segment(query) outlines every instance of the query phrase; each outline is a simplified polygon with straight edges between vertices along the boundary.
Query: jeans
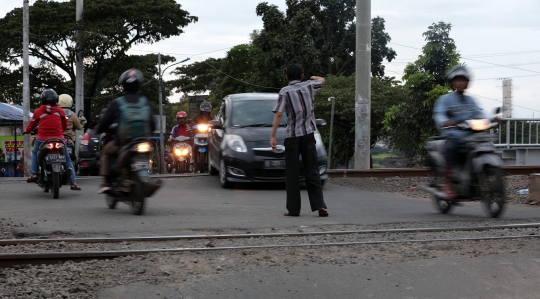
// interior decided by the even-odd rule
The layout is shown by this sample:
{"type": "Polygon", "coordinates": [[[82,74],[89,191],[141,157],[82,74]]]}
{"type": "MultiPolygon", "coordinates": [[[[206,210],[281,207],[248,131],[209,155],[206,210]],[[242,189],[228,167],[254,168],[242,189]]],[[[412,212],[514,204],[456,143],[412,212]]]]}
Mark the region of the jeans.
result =
{"type": "MultiPolygon", "coordinates": [[[[35,139],[34,142],[32,153],[31,164],[31,172],[32,174],[39,175],[39,165],[37,155],[39,148],[44,142],[46,140],[39,140],[35,139]]],[[[75,171],[71,160],[68,152],[66,143],[62,140],[65,150],[66,161],[64,164],[65,169],[71,169],[71,171],[70,184],[74,184],[76,181],[75,171]]]]}

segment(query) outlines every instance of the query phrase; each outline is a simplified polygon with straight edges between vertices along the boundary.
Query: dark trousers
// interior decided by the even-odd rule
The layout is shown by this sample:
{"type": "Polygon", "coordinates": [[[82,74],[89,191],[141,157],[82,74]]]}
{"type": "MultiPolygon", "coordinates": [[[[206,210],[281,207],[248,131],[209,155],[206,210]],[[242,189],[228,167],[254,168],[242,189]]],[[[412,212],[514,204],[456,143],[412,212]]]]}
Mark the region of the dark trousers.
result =
{"type": "Polygon", "coordinates": [[[307,135],[296,137],[286,138],[284,142],[285,148],[286,180],[286,186],[287,198],[286,207],[289,213],[294,214],[300,213],[301,205],[301,201],[299,175],[299,155],[301,155],[304,169],[307,190],[312,212],[320,208],[326,208],[324,201],[319,172],[315,138],[313,133],[307,135]]]}

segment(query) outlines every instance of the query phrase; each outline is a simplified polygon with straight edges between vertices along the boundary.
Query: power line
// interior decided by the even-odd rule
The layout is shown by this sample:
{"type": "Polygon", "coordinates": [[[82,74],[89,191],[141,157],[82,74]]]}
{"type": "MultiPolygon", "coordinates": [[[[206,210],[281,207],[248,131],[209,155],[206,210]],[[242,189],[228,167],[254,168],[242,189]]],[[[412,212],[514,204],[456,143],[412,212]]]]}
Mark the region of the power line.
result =
{"type": "MultiPolygon", "coordinates": [[[[490,98],[483,96],[471,93],[468,92],[468,94],[483,98],[502,103],[503,101],[501,100],[490,98]]],[[[538,110],[522,106],[514,104],[511,105],[513,106],[523,108],[532,111],[540,112],[540,110],[538,110]]]]}

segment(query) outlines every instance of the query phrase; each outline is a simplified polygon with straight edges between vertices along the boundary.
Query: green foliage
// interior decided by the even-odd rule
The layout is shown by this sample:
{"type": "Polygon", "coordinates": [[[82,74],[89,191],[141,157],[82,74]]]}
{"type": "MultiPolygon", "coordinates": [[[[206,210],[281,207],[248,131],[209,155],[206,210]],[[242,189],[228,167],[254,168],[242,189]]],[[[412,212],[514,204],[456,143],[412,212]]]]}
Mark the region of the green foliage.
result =
{"type": "Polygon", "coordinates": [[[392,147],[399,150],[410,152],[415,156],[425,156],[424,145],[427,137],[438,134],[432,119],[432,112],[435,101],[441,95],[445,94],[450,90],[445,78],[445,72],[452,66],[458,64],[460,55],[458,54],[453,40],[450,36],[451,25],[440,22],[428,27],[428,31],[423,34],[427,43],[422,49],[422,53],[414,63],[409,63],[405,69],[403,79],[405,83],[405,87],[408,91],[408,100],[392,106],[386,114],[382,122],[386,131],[386,135],[390,138],[392,147]]]}
{"type": "MultiPolygon", "coordinates": [[[[316,95],[315,109],[316,117],[325,119],[329,124],[331,119],[331,103],[327,99],[330,97],[335,97],[334,120],[332,154],[331,158],[333,162],[345,165],[354,155],[355,129],[355,117],[354,113],[355,101],[355,76],[337,76],[329,75],[320,93],[316,95]]],[[[384,78],[372,78],[371,93],[371,146],[373,147],[376,141],[385,137],[385,132],[382,123],[387,108],[397,104],[406,100],[407,92],[394,78],[384,78]]],[[[328,145],[330,124],[320,129],[324,143],[328,145]]]]}
{"type": "Polygon", "coordinates": [[[384,77],[384,73],[385,67],[382,63],[385,58],[389,63],[398,55],[392,48],[388,48],[387,45],[391,40],[390,35],[385,31],[385,20],[378,16],[372,19],[371,26],[371,72],[373,77],[384,77]]]}
{"type": "MultiPolygon", "coordinates": [[[[84,58],[85,74],[85,114],[89,119],[93,104],[96,93],[100,93],[103,87],[102,81],[113,82],[108,76],[117,77],[132,65],[119,71],[118,65],[126,66],[126,62],[134,61],[125,53],[134,45],[143,43],[150,44],[172,36],[180,35],[188,24],[197,21],[197,17],[192,16],[173,0],[147,0],[143,1],[97,0],[85,1],[82,22],[75,22],[76,0],[65,2],[38,0],[30,8],[30,39],[29,54],[39,60],[43,66],[54,66],[67,73],[67,78],[56,82],[57,76],[50,78],[43,74],[44,67],[37,71],[42,77],[31,79],[31,82],[40,82],[44,85],[54,86],[62,92],[74,94],[76,52],[81,49],[84,58]],[[78,45],[77,41],[77,30],[82,30],[84,34],[78,45]]],[[[0,34],[3,38],[0,48],[0,61],[16,65],[22,56],[22,9],[17,7],[0,20],[0,34]]],[[[114,85],[108,85],[108,88],[114,89],[114,85]]]]}

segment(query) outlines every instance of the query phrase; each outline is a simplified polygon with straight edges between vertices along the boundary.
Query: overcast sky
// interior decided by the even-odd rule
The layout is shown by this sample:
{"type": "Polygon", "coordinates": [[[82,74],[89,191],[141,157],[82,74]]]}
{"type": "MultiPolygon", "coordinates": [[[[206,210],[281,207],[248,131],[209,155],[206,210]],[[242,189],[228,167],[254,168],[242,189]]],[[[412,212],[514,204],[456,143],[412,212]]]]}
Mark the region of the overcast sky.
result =
{"type": "MultiPolygon", "coordinates": [[[[400,79],[406,63],[416,60],[425,41],[422,35],[432,23],[441,21],[452,24],[451,36],[455,41],[458,50],[473,73],[473,78],[469,91],[483,109],[489,110],[502,105],[502,85],[501,78],[513,78],[513,117],[540,117],[540,38],[540,16],[540,0],[451,0],[422,1],[418,0],[372,0],[372,17],[379,16],[386,20],[386,30],[393,40],[390,45],[397,53],[397,59],[387,64],[386,74],[400,79]]],[[[177,0],[191,15],[199,17],[199,21],[184,28],[185,34],[151,45],[140,45],[133,49],[133,53],[143,54],[143,51],[158,52],[175,56],[178,61],[190,57],[189,63],[203,60],[209,57],[224,57],[229,48],[249,41],[249,34],[254,30],[262,28],[262,22],[255,12],[255,7],[263,0],[177,0]]],[[[3,16],[13,8],[22,6],[22,0],[0,0],[0,15],[3,16]]],[[[285,10],[285,0],[265,0],[276,5],[285,10]]]]}

